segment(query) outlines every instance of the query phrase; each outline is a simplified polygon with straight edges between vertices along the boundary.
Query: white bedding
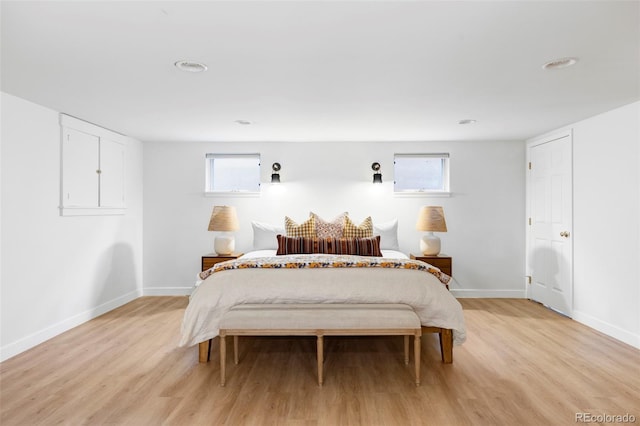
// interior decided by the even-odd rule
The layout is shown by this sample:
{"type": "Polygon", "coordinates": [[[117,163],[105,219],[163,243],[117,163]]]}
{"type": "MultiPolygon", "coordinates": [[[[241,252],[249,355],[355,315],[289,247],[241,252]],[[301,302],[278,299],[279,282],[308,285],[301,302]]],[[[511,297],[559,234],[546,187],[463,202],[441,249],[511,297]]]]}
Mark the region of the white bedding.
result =
{"type": "MultiPolygon", "coordinates": [[[[276,256],[277,250],[256,250],[247,253],[242,256],[242,258],[246,258],[269,257],[276,256]]],[[[407,255],[401,252],[393,250],[381,250],[382,255],[384,258],[401,259],[408,259],[407,255]]]]}
{"type": "MultiPolygon", "coordinates": [[[[412,306],[424,326],[432,326],[453,329],[454,344],[462,344],[466,338],[466,329],[461,305],[435,276],[425,271],[408,269],[352,268],[257,269],[256,268],[217,271],[204,280],[193,292],[183,319],[180,346],[190,346],[217,336],[220,319],[225,312],[235,305],[251,303],[400,303],[412,306]]],[[[247,258],[273,255],[273,250],[246,253],[247,258]]],[[[408,258],[404,254],[397,252],[388,252],[389,258],[408,258]]]]}

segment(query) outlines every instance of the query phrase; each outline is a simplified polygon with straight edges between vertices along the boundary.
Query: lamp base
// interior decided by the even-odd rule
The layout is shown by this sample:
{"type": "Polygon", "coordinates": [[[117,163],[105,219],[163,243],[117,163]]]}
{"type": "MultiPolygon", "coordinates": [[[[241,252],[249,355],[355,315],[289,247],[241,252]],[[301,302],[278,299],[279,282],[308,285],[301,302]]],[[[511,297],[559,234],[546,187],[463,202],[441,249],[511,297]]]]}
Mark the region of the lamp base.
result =
{"type": "Polygon", "coordinates": [[[420,249],[424,255],[439,255],[441,248],[441,243],[440,238],[433,234],[433,231],[423,235],[420,241],[420,249]]]}
{"type": "Polygon", "coordinates": [[[228,255],[234,252],[235,248],[235,240],[233,236],[217,236],[214,240],[214,248],[215,252],[219,255],[228,255]]]}

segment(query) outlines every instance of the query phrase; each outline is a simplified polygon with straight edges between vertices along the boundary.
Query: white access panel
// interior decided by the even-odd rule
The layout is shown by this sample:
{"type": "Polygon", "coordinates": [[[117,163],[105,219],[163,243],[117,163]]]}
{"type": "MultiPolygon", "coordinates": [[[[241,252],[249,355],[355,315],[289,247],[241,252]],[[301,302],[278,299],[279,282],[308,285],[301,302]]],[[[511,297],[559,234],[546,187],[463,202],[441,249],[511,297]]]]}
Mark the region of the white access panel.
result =
{"type": "Polygon", "coordinates": [[[99,207],[98,195],[99,177],[97,172],[99,163],[99,137],[73,129],[66,128],[63,133],[62,181],[62,207],[99,207]]]}
{"type": "Polygon", "coordinates": [[[60,212],[62,216],[97,215],[117,215],[125,213],[124,185],[125,149],[126,137],[96,125],[62,113],[60,117],[61,133],[61,195],[60,212]]]}
{"type": "Polygon", "coordinates": [[[100,178],[99,201],[99,207],[124,208],[124,146],[117,142],[104,138],[100,138],[100,178]]]}

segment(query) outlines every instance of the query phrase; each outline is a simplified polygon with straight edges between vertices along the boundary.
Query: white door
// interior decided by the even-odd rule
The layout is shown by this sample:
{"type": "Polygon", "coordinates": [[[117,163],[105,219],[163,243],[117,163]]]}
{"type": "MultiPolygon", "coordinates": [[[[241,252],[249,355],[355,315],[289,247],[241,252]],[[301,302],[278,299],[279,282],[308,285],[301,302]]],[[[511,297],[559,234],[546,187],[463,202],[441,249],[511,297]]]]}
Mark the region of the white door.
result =
{"type": "Polygon", "coordinates": [[[572,144],[571,133],[529,144],[529,208],[530,220],[528,240],[528,266],[531,279],[529,290],[530,298],[566,315],[572,316],[573,299],[572,264],[572,144]]]}

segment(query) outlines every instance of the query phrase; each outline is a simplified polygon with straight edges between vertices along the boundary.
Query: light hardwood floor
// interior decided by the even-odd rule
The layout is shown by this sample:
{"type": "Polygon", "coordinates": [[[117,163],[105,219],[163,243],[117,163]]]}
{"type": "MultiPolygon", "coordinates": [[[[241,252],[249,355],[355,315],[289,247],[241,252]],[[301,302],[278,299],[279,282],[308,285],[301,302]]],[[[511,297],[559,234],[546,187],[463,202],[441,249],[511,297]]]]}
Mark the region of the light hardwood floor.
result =
{"type": "Polygon", "coordinates": [[[243,424],[336,425],[576,425],[576,413],[634,415],[640,425],[640,351],[550,311],[531,301],[507,299],[462,299],[469,335],[466,344],[454,347],[454,364],[441,364],[437,336],[425,335],[422,340],[422,386],[414,386],[411,366],[404,365],[402,337],[326,338],[325,384],[322,388],[316,386],[315,338],[241,338],[240,365],[228,364],[226,387],[219,387],[218,342],[214,340],[211,363],[199,364],[197,347],[177,348],[181,318],[188,300],[184,297],[143,297],[0,364],[0,423],[4,425],[239,425],[243,424]]]}

